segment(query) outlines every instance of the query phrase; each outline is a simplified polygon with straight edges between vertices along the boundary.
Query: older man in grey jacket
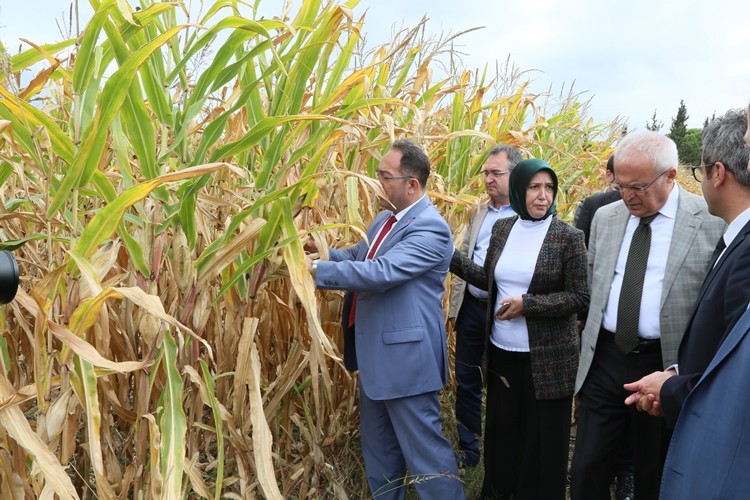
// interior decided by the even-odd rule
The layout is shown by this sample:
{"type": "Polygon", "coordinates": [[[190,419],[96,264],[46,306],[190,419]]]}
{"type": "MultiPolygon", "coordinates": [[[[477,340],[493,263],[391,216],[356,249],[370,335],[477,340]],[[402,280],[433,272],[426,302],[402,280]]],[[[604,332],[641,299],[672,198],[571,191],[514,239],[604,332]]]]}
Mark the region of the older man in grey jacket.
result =
{"type": "Polygon", "coordinates": [[[654,371],[661,370],[675,362],[680,341],[716,244],[725,227],[724,222],[708,213],[704,200],[678,186],[675,180],[678,162],[677,148],[672,140],[654,131],[627,135],[615,152],[615,180],[623,199],[601,208],[594,217],[589,245],[590,308],[582,340],[582,350],[576,385],[581,401],[572,471],[572,495],[574,499],[610,499],[609,488],[614,475],[617,450],[629,420],[635,465],[635,497],[639,500],[657,499],[667,433],[662,421],[637,412],[624,404],[626,393],[622,385],[654,371]]]}

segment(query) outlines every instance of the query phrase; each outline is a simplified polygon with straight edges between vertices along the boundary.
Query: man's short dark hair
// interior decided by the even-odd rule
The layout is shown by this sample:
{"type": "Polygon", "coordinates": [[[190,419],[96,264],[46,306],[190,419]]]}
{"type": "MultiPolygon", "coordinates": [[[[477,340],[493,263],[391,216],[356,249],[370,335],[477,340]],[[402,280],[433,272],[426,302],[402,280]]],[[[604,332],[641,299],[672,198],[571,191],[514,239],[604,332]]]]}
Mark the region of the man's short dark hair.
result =
{"type": "Polygon", "coordinates": [[[610,172],[614,175],[614,155],[611,155],[608,160],[606,166],[606,170],[610,172]]]}
{"type": "Polygon", "coordinates": [[[390,148],[401,152],[400,167],[402,174],[412,176],[418,180],[421,187],[425,189],[430,172],[430,164],[429,159],[423,148],[414,142],[409,140],[396,140],[390,148]]]}
{"type": "Polygon", "coordinates": [[[500,143],[489,150],[488,154],[488,158],[489,158],[498,154],[505,153],[509,162],[509,168],[511,171],[522,158],[521,152],[518,148],[504,143],[500,143]]]}
{"type": "Polygon", "coordinates": [[[744,138],[747,128],[747,115],[744,110],[734,109],[711,121],[702,131],[702,161],[708,173],[716,162],[721,162],[734,176],[741,185],[750,187],[750,172],[746,169],[750,158],[750,148],[745,142],[744,138]]]}

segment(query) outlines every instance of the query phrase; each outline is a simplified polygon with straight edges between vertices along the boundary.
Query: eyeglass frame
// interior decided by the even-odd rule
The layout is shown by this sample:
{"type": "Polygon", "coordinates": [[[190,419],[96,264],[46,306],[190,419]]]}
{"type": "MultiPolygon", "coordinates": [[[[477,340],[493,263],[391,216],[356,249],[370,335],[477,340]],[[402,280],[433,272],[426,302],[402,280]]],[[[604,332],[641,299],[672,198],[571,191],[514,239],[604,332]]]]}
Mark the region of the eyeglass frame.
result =
{"type": "Polygon", "coordinates": [[[486,178],[490,176],[497,178],[501,178],[503,175],[508,174],[510,173],[510,169],[495,169],[491,170],[483,170],[481,171],[484,177],[486,178]]]}
{"type": "Polygon", "coordinates": [[[709,165],[703,164],[696,166],[690,166],[691,171],[694,178],[697,182],[702,183],[703,173],[702,168],[706,168],[706,175],[709,175],[709,169],[713,167],[717,163],[715,162],[709,165]],[[700,171],[700,178],[696,174],[696,170],[700,171]]]}
{"type": "Polygon", "coordinates": [[[416,177],[414,176],[389,176],[382,172],[378,170],[375,174],[377,180],[382,181],[398,180],[411,179],[416,179],[416,177]]]}
{"type": "Polygon", "coordinates": [[[659,174],[655,179],[648,183],[643,186],[624,186],[616,182],[611,183],[611,186],[615,189],[621,192],[625,190],[629,191],[636,194],[643,194],[657,181],[665,174],[670,170],[668,169],[659,174]]]}

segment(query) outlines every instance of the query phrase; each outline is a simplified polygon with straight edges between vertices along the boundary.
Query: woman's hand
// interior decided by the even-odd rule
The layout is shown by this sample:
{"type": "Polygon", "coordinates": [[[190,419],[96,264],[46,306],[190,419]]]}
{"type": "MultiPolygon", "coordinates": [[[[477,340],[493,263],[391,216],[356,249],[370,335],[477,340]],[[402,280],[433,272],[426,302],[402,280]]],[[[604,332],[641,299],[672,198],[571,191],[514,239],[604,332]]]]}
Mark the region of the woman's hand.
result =
{"type": "Polygon", "coordinates": [[[495,318],[502,320],[509,320],[523,315],[523,301],[522,297],[513,297],[500,300],[496,309],[495,318]]]}

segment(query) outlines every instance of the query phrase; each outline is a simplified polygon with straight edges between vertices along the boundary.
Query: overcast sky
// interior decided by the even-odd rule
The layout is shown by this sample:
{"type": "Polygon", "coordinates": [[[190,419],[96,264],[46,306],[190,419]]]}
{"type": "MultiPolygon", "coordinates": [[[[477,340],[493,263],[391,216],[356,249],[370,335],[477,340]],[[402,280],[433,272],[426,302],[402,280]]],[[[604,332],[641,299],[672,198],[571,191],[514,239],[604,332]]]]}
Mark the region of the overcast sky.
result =
{"type": "MultiPolygon", "coordinates": [[[[361,0],[354,13],[366,13],[365,30],[369,44],[385,42],[396,26],[412,27],[426,15],[429,19],[427,30],[437,34],[457,33],[474,27],[484,27],[458,38],[467,68],[480,68],[508,58],[534,81],[532,90],[541,92],[551,88],[556,92],[573,84],[573,90],[591,101],[589,112],[596,121],[606,121],[618,116],[626,118],[630,129],[643,128],[654,112],[667,131],[682,98],[686,102],[690,126],[701,127],[705,118],[733,107],[745,107],[750,99],[750,0],[715,0],[702,2],[685,0],[633,0],[616,2],[599,0],[361,0]]],[[[0,0],[0,39],[11,53],[17,52],[20,37],[43,43],[62,40],[58,26],[67,17],[70,0],[0,0]]],[[[270,13],[281,9],[282,0],[261,0],[263,10],[270,13]]],[[[87,0],[78,0],[86,22],[92,11],[87,0]]],[[[302,0],[292,0],[292,6],[299,6],[302,0]]]]}

